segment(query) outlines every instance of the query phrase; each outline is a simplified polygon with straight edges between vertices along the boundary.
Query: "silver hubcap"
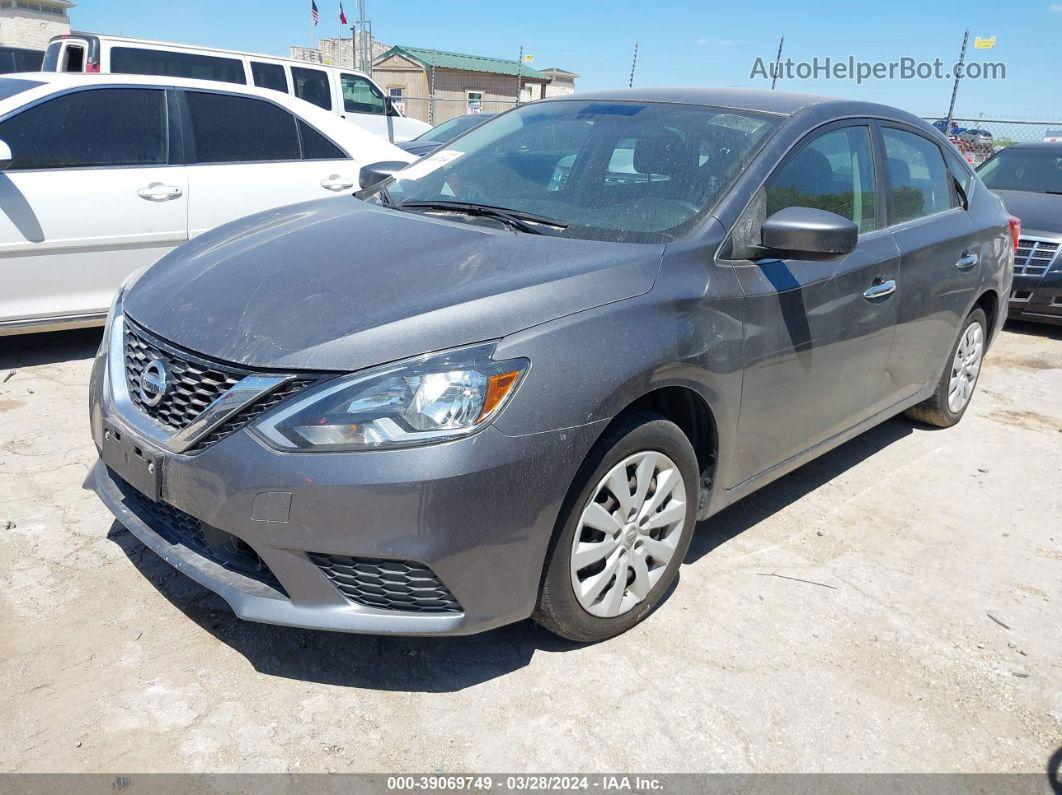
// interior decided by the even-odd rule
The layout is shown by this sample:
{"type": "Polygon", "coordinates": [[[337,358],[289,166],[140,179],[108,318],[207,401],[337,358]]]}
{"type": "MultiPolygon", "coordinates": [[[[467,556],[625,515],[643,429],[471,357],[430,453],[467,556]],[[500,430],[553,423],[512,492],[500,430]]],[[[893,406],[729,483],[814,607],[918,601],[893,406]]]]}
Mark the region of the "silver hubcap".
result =
{"type": "Polygon", "coordinates": [[[644,600],[659,580],[675,553],[686,516],[686,491],[679,469],[665,454],[647,451],[632,455],[612,468],[599,482],[581,514],[571,553],[571,579],[574,591],[582,607],[595,616],[612,617],[626,613],[644,600]]]}
{"type": "Polygon", "coordinates": [[[980,323],[975,322],[970,324],[961,337],[953,360],[948,395],[948,405],[951,412],[958,413],[965,407],[973,393],[981,364],[984,348],[984,332],[980,323]]]}

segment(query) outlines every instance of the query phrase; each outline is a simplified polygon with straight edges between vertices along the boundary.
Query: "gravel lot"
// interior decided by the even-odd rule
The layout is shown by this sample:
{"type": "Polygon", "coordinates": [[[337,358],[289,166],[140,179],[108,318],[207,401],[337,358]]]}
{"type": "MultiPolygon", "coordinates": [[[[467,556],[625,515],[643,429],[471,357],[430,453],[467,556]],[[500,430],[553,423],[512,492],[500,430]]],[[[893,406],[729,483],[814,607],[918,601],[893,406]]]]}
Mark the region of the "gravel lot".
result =
{"type": "Polygon", "coordinates": [[[989,356],[970,411],[960,427],[942,432],[894,419],[732,507],[699,529],[677,590],[652,619],[619,639],[590,647],[570,646],[527,622],[481,636],[453,639],[389,639],[310,632],[242,623],[216,597],[173,571],[128,534],[81,485],[95,452],[86,427],[86,385],[98,331],[0,339],[0,771],[448,771],[882,771],[1043,772],[1062,734],[1062,329],[1010,325],[989,356]]]}

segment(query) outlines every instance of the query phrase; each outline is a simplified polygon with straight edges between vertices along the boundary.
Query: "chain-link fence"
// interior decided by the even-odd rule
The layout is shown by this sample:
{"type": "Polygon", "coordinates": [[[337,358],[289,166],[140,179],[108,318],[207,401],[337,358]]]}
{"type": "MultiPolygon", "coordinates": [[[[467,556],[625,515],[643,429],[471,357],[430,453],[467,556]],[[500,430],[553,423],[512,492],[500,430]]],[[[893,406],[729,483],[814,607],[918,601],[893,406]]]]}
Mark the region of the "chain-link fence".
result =
{"type": "MultiPolygon", "coordinates": [[[[1017,143],[1051,141],[1062,142],[1062,121],[1043,121],[990,119],[980,118],[953,118],[950,129],[947,133],[950,140],[969,162],[977,166],[997,151],[1017,143]]],[[[943,132],[946,126],[946,120],[939,117],[923,116],[943,132]]]]}
{"type": "Polygon", "coordinates": [[[517,104],[514,100],[481,99],[476,97],[450,98],[437,97],[431,98],[402,97],[393,99],[394,105],[407,117],[419,119],[434,126],[453,118],[469,114],[495,114],[511,109],[517,104]]]}

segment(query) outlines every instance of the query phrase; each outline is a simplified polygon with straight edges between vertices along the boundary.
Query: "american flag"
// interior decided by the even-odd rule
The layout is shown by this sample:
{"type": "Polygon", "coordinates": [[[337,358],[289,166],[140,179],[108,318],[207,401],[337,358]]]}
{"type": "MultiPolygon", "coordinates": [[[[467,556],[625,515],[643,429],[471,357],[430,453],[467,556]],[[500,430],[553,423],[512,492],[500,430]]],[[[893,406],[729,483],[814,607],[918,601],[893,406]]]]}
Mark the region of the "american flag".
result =
{"type": "Polygon", "coordinates": [[[318,25],[319,19],[319,12],[315,0],[311,0],[311,14],[314,26],[318,25]]]}

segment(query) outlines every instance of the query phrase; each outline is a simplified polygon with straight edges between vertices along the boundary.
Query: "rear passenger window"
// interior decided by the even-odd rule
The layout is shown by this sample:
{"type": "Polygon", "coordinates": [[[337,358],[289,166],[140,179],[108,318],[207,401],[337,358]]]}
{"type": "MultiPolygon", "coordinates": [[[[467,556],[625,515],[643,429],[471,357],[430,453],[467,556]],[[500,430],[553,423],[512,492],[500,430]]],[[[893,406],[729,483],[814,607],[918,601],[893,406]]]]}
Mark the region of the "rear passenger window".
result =
{"type": "Polygon", "coordinates": [[[114,88],[85,90],[63,95],[27,109],[0,123],[0,138],[10,146],[14,158],[8,170],[48,169],[55,168],[160,165],[168,163],[168,149],[165,94],[162,90],[114,88]]]}
{"type": "Polygon", "coordinates": [[[934,214],[949,209],[952,205],[951,183],[940,149],[935,143],[917,134],[891,128],[882,128],[887,166],[891,187],[892,211],[891,222],[895,224],[934,214]]]}
{"type": "Polygon", "coordinates": [[[294,95],[299,98],[312,103],[326,110],[332,110],[332,103],[328,77],[327,73],[321,70],[298,67],[292,67],[291,71],[294,84],[294,95]]]}
{"type": "Polygon", "coordinates": [[[303,159],[310,160],[331,160],[348,159],[347,155],[323,135],[305,122],[300,119],[298,123],[303,147],[303,159]]]}
{"type": "Polygon", "coordinates": [[[111,72],[118,73],[169,76],[211,80],[234,83],[247,84],[243,61],[236,59],[190,53],[184,53],[126,47],[113,47],[110,52],[111,72]]]}
{"type": "Polygon", "coordinates": [[[258,62],[251,61],[251,66],[253,79],[256,86],[288,93],[288,84],[283,65],[258,62]]]}
{"type": "Polygon", "coordinates": [[[862,234],[876,229],[876,183],[869,127],[857,126],[839,129],[822,134],[807,145],[772,178],[766,189],[767,216],[790,206],[809,207],[830,211],[854,221],[862,234]]]}
{"type": "Polygon", "coordinates": [[[265,100],[229,95],[194,92],[185,92],[193,135],[196,163],[227,163],[300,160],[300,149],[296,119],[291,113],[265,100]]]}

